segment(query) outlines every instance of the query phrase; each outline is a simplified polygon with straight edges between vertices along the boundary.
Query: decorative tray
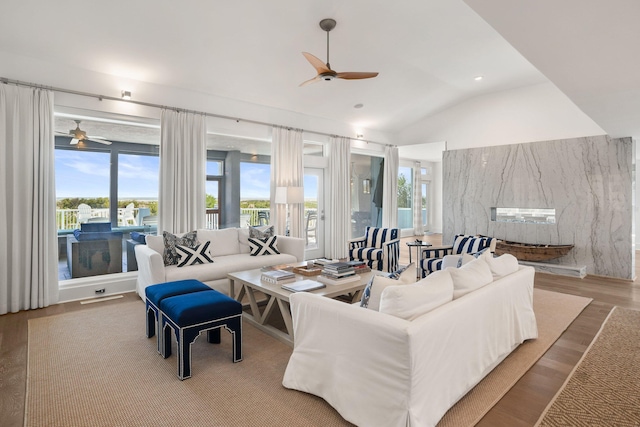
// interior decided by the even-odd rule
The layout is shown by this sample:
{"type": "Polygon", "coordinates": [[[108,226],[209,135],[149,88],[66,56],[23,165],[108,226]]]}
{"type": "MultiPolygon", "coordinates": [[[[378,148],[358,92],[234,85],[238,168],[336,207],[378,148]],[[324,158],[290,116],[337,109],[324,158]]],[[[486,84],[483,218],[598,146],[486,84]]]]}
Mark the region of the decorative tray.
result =
{"type": "Polygon", "coordinates": [[[300,274],[304,276],[316,276],[321,274],[322,270],[322,268],[316,267],[309,268],[305,266],[301,266],[303,267],[294,267],[293,270],[294,273],[300,274]]]}

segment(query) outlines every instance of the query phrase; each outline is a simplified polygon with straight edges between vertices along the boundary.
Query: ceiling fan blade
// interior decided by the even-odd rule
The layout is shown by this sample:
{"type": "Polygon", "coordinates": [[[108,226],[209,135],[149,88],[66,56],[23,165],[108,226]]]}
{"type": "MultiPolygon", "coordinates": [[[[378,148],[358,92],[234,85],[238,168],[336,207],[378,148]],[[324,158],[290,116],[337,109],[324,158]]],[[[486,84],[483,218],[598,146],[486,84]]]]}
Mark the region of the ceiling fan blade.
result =
{"type": "Polygon", "coordinates": [[[305,86],[310,84],[313,83],[317,82],[321,80],[320,76],[317,76],[304,82],[299,85],[299,87],[305,86]]]}
{"type": "Polygon", "coordinates": [[[350,79],[363,79],[372,78],[378,76],[379,72],[341,72],[336,74],[335,78],[350,79]]]}
{"type": "Polygon", "coordinates": [[[100,137],[91,137],[89,138],[85,138],[85,140],[94,142],[107,145],[111,145],[112,143],[112,142],[105,139],[95,139],[100,137]]]}
{"type": "Polygon", "coordinates": [[[302,53],[305,57],[316,70],[318,74],[327,73],[325,72],[330,72],[333,70],[330,70],[324,62],[315,56],[307,52],[302,52],[302,53]]]}
{"type": "Polygon", "coordinates": [[[70,145],[76,145],[78,144],[80,140],[76,138],[72,138],[70,142],[70,145]]]}

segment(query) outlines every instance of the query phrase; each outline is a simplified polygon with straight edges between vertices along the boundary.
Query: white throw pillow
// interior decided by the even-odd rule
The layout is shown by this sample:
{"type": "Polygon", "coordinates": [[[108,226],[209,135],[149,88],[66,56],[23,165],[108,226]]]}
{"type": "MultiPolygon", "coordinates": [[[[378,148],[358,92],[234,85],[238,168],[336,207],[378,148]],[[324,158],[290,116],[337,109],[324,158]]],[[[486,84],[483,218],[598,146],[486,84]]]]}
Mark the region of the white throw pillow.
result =
{"type": "Polygon", "coordinates": [[[456,299],[462,296],[488,284],[493,281],[493,276],[487,262],[482,258],[478,258],[458,268],[449,268],[445,270],[450,272],[453,282],[454,289],[453,298],[456,299]]]}
{"type": "Polygon", "coordinates": [[[384,289],[381,296],[379,312],[389,314],[410,321],[448,302],[452,301],[454,289],[452,279],[450,273],[446,270],[433,272],[425,278],[413,284],[396,286],[389,286],[384,289]]]}
{"type": "Polygon", "coordinates": [[[443,261],[441,267],[442,270],[447,269],[445,268],[452,267],[457,268],[468,263],[477,258],[471,254],[465,253],[460,255],[447,255],[443,257],[443,261]]]}
{"type": "Polygon", "coordinates": [[[392,278],[387,275],[374,275],[370,280],[363,293],[361,303],[361,307],[368,308],[377,311],[379,310],[381,295],[386,287],[391,286],[405,285],[416,281],[416,268],[415,263],[413,263],[401,270],[396,279],[392,278]]]}
{"type": "Polygon", "coordinates": [[[510,254],[504,254],[498,257],[494,257],[492,253],[486,252],[482,257],[488,264],[494,279],[494,280],[505,276],[513,273],[517,271],[519,267],[518,261],[516,257],[510,254]]]}

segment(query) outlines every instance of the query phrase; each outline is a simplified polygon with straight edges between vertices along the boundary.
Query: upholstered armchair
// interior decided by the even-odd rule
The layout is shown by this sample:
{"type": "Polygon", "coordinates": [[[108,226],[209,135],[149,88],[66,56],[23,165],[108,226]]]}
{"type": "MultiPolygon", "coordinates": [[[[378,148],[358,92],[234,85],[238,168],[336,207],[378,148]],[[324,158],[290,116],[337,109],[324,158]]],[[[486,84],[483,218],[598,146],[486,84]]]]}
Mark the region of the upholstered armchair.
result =
{"type": "Polygon", "coordinates": [[[349,259],[352,260],[364,261],[373,270],[385,271],[392,272],[398,270],[399,252],[400,248],[399,231],[397,228],[386,228],[366,227],[364,236],[354,239],[349,240],[349,259]]]}
{"type": "Polygon", "coordinates": [[[425,277],[432,272],[443,269],[444,265],[443,261],[451,255],[474,254],[488,248],[489,252],[495,252],[497,239],[491,237],[481,236],[455,235],[453,245],[436,247],[433,246],[422,249],[421,253],[420,262],[421,277],[425,277]]]}

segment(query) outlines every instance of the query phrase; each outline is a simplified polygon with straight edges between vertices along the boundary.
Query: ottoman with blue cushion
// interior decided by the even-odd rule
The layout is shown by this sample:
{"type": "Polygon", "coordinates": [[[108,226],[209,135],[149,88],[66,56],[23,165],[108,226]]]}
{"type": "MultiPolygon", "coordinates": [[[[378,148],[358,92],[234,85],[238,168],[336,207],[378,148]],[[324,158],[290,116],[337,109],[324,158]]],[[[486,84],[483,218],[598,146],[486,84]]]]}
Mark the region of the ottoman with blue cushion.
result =
{"type": "Polygon", "coordinates": [[[146,303],[146,334],[147,338],[153,337],[156,332],[156,324],[158,333],[157,340],[157,351],[162,354],[162,335],[160,331],[161,316],[159,312],[160,302],[166,298],[189,293],[212,290],[211,288],[198,280],[182,280],[180,281],[169,282],[149,286],[145,289],[146,303]]]}
{"type": "Polygon", "coordinates": [[[175,332],[177,348],[178,377],[182,380],[191,377],[191,346],[201,332],[207,331],[208,343],[220,343],[220,328],[223,326],[231,332],[233,341],[233,363],[242,361],[242,304],[234,299],[214,290],[208,290],[164,298],[160,303],[160,311],[162,320],[163,346],[162,354],[165,359],[171,355],[171,331],[175,332]]]}

